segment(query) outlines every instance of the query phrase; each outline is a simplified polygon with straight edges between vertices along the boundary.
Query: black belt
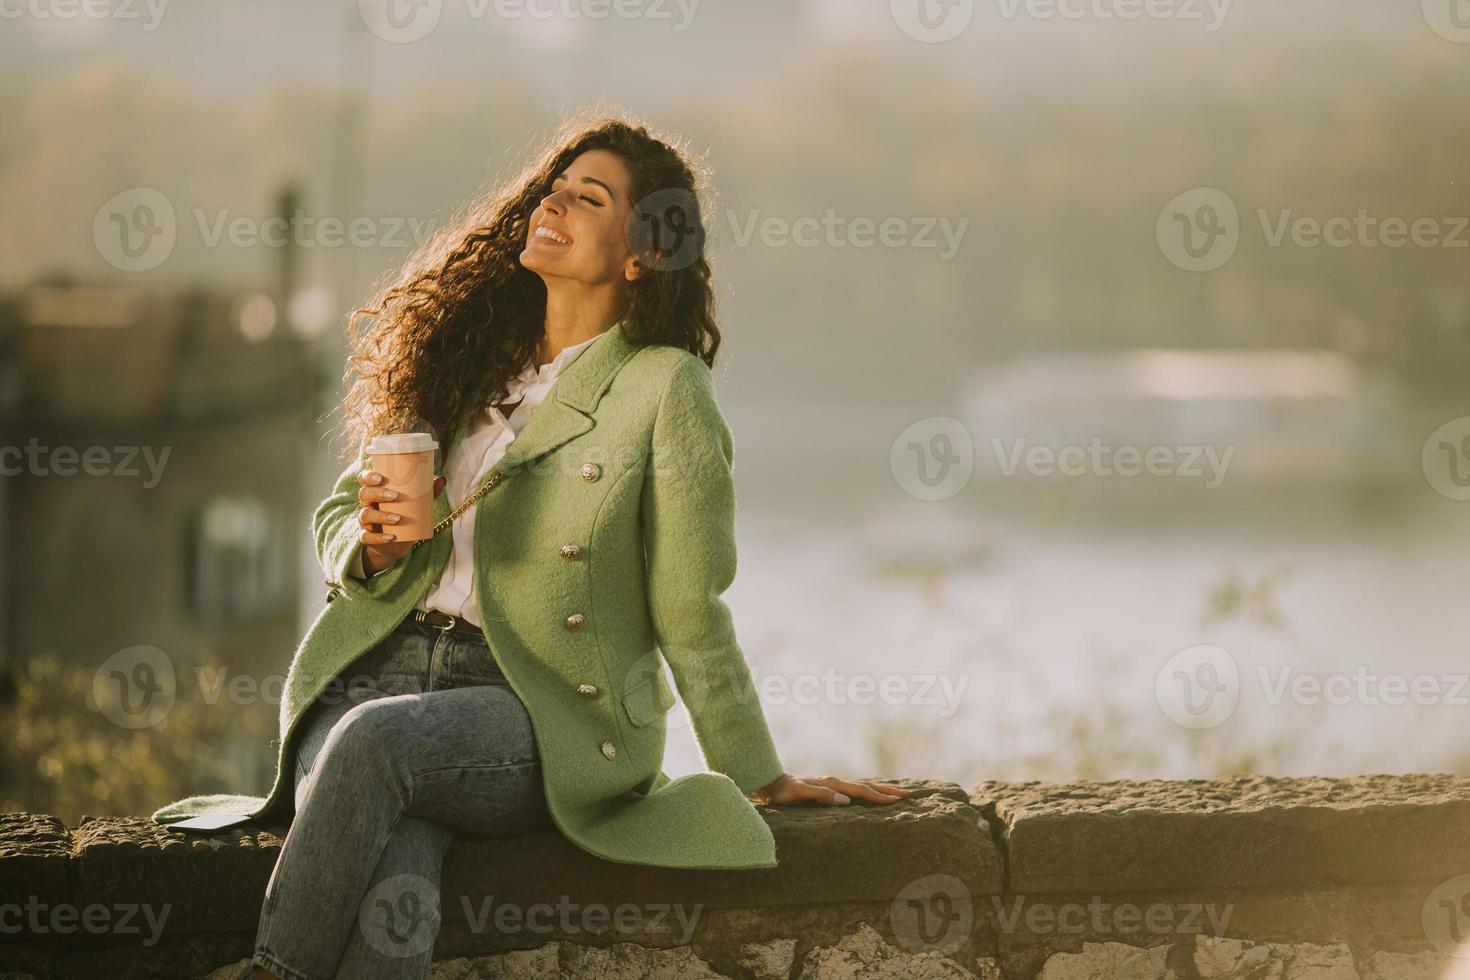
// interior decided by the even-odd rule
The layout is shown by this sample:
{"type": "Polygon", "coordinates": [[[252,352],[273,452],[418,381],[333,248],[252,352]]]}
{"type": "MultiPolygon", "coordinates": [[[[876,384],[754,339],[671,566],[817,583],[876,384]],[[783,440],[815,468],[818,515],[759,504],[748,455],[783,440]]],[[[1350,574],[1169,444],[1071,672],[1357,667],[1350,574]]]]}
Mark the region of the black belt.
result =
{"type": "Polygon", "coordinates": [[[451,632],[460,637],[482,643],[486,642],[482,629],[465,620],[436,610],[427,611],[414,609],[401,625],[417,623],[442,632],[451,632]]]}

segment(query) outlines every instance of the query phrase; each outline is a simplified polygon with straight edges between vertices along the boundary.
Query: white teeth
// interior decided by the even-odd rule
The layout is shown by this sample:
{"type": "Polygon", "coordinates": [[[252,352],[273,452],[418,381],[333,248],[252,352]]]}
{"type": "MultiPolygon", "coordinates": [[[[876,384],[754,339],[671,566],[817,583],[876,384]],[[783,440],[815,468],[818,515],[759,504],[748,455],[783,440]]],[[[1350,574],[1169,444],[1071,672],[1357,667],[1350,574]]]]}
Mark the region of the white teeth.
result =
{"type": "Polygon", "coordinates": [[[544,237],[561,244],[569,244],[568,240],[564,237],[543,226],[537,228],[534,234],[535,237],[544,237]]]}

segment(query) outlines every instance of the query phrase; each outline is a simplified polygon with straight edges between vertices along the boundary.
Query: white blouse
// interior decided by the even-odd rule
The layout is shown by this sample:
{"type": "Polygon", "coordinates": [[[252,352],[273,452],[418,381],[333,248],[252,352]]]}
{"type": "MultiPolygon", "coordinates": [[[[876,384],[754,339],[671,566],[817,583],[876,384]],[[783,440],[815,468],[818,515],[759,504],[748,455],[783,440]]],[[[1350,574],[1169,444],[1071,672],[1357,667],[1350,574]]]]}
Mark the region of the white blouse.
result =
{"type": "MultiPolygon", "coordinates": [[[[520,374],[508,381],[504,403],[519,401],[508,417],[494,406],[488,406],[477,416],[447,462],[445,494],[452,503],[466,498],[499,460],[543,400],[561,371],[603,334],[564,348],[547,365],[528,364],[520,374]]],[[[453,544],[450,558],[437,582],[416,605],[416,609],[440,611],[481,626],[473,575],[473,533],[477,503],[465,510],[451,525],[453,544]]],[[[364,572],[359,552],[349,573],[360,579],[369,577],[364,572]]]]}

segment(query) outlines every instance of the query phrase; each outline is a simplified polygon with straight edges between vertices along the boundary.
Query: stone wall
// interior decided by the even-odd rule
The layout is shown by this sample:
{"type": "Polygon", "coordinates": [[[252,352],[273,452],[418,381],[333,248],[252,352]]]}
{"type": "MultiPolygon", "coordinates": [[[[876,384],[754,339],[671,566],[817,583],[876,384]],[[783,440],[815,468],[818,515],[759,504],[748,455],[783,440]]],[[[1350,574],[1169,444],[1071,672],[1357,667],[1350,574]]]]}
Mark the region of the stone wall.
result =
{"type": "MultiPolygon", "coordinates": [[[[1043,980],[1122,977],[1281,980],[1470,977],[1470,777],[1411,775],[1344,779],[1247,777],[1221,780],[978,785],[968,794],[958,785],[907,780],[919,792],[891,806],[766,808],[781,863],[778,868],[736,872],[672,871],[604,862],[583,853],[555,834],[506,840],[461,838],[450,847],[440,894],[443,922],[434,951],[434,977],[1000,978],[1043,980]]],[[[85,818],[73,829],[46,815],[0,815],[0,978],[246,978],[258,912],[285,828],[185,835],[140,818],[85,818]]],[[[382,942],[414,941],[414,928],[402,928],[380,934],[382,942]]]]}

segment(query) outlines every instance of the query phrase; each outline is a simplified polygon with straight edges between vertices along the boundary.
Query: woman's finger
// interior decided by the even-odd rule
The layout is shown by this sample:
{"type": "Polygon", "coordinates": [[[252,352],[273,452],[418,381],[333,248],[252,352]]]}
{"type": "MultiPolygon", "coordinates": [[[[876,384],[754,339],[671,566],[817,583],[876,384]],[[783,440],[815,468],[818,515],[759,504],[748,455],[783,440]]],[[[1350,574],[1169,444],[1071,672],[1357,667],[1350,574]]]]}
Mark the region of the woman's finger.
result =
{"type": "Polygon", "coordinates": [[[894,784],[886,783],[874,780],[858,780],[863,784],[869,787],[888,794],[898,796],[906,796],[911,795],[912,789],[894,784]]]}
{"type": "Polygon", "coordinates": [[[847,795],[879,802],[886,802],[900,798],[897,794],[888,794],[876,788],[868,780],[847,780],[829,776],[824,782],[827,786],[847,795]]]}
{"type": "Polygon", "coordinates": [[[359,492],[359,503],[365,506],[380,501],[390,501],[399,499],[400,495],[398,491],[390,488],[365,486],[359,492]]]}
{"type": "Polygon", "coordinates": [[[808,799],[814,799],[825,803],[842,804],[849,802],[850,798],[840,790],[840,785],[843,781],[835,777],[827,776],[816,780],[808,778],[798,780],[808,799]]]}
{"type": "Polygon", "coordinates": [[[365,528],[384,524],[393,525],[401,522],[401,515],[382,511],[374,507],[365,507],[359,513],[359,524],[365,528]]]}
{"type": "Polygon", "coordinates": [[[843,781],[837,788],[843,792],[855,797],[880,802],[887,802],[900,798],[895,794],[889,794],[875,788],[865,781],[843,781]]]}

